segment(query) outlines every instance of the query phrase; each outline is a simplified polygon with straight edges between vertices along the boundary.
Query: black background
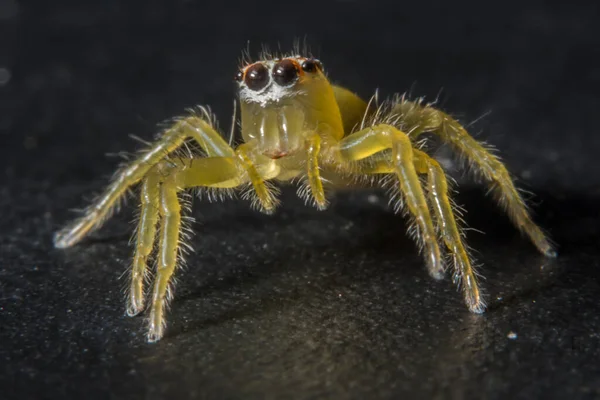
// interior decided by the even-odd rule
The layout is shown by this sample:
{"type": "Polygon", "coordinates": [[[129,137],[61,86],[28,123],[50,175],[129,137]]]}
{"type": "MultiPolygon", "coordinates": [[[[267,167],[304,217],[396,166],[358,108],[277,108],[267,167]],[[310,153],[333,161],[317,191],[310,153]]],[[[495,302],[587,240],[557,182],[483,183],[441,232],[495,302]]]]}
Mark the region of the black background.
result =
{"type": "Polygon", "coordinates": [[[105,1],[89,2],[2,0],[0,4],[0,398],[502,398],[597,398],[600,394],[600,330],[599,233],[600,173],[598,124],[600,77],[600,18],[596,2],[464,2],[378,1],[296,2],[105,1]],[[123,274],[130,262],[131,206],[83,243],[69,250],[52,249],[51,234],[75,215],[71,211],[104,186],[119,160],[104,154],[138,148],[127,134],[152,139],[156,124],[196,104],[210,104],[228,130],[234,92],[232,81],[243,48],[256,55],[262,43],[288,50],[295,38],[305,38],[333,80],[368,98],[377,87],[383,96],[412,89],[413,96],[440,97],[440,106],[469,123],[475,135],[495,145],[522,187],[535,193],[531,200],[537,219],[559,245],[559,259],[545,259],[514,230],[483,189],[465,182],[456,200],[468,209],[468,239],[481,264],[491,309],[482,317],[469,314],[449,279],[439,282],[430,280],[400,217],[393,215],[379,191],[335,195],[330,210],[322,213],[304,206],[291,190],[284,193],[284,205],[274,217],[259,215],[242,200],[216,204],[194,203],[196,253],[188,258],[188,268],[180,271],[166,337],[156,345],[146,345],[143,318],[124,317],[123,274]]]}

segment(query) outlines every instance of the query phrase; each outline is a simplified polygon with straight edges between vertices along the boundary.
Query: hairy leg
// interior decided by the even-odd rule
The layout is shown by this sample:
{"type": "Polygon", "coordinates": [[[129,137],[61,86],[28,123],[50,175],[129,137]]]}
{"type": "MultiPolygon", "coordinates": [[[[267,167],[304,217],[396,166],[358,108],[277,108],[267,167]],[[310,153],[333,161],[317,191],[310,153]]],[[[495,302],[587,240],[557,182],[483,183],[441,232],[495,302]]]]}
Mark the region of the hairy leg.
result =
{"type": "Polygon", "coordinates": [[[487,148],[468,134],[465,128],[453,118],[441,111],[428,106],[424,106],[410,101],[402,100],[396,106],[393,111],[402,115],[402,123],[410,127],[413,136],[426,132],[431,132],[440,137],[445,141],[451,144],[481,175],[490,185],[492,190],[506,210],[513,223],[528,236],[541,253],[550,257],[555,257],[556,253],[546,235],[533,221],[523,198],[515,187],[510,175],[503,163],[487,148]]]}
{"type": "MultiPolygon", "coordinates": [[[[162,163],[150,172],[147,181],[160,181],[160,188],[156,204],[161,217],[158,242],[157,269],[155,279],[150,312],[148,336],[148,342],[158,341],[163,335],[166,324],[164,315],[166,304],[169,298],[171,281],[178,262],[181,226],[181,206],[177,193],[185,189],[198,187],[227,189],[238,188],[250,182],[249,170],[255,171],[259,180],[264,183],[268,180],[276,177],[279,171],[271,160],[266,160],[266,164],[255,164],[252,160],[248,159],[249,164],[243,164],[238,155],[230,157],[217,157],[189,159],[162,163]]],[[[155,230],[147,225],[142,218],[138,231],[151,236],[155,230]],[[146,228],[142,228],[142,224],[146,224],[146,228]]],[[[139,283],[142,294],[142,280],[136,281],[132,283],[132,288],[139,283]]]]}
{"type": "Polygon", "coordinates": [[[147,269],[148,258],[153,249],[159,213],[160,184],[156,173],[150,173],[148,177],[144,179],[140,195],[141,205],[140,218],[137,230],[135,251],[131,274],[131,284],[128,298],[127,313],[130,316],[134,316],[143,311],[144,305],[144,292],[143,287],[147,269]]]}
{"type": "MultiPolygon", "coordinates": [[[[425,153],[417,149],[413,149],[414,155],[414,162],[417,173],[427,175],[427,196],[436,218],[436,225],[441,237],[452,256],[455,269],[454,282],[461,285],[466,304],[471,312],[482,313],[485,309],[485,303],[481,294],[469,255],[462,240],[461,234],[455,219],[451,203],[448,194],[448,184],[444,172],[439,163],[425,153]]],[[[376,160],[360,170],[361,174],[388,174],[394,172],[394,167],[386,160],[376,160]]]]}
{"type": "Polygon", "coordinates": [[[334,150],[334,157],[338,158],[338,164],[347,164],[364,159],[385,149],[392,149],[391,161],[394,172],[398,178],[400,189],[409,211],[414,218],[419,229],[421,242],[425,249],[427,266],[431,276],[437,279],[443,277],[444,268],[436,235],[426,199],[418,176],[414,166],[414,159],[412,143],[407,135],[391,125],[380,124],[357,132],[342,139],[336,146],[334,150]]]}
{"type": "Polygon", "coordinates": [[[422,151],[414,149],[415,164],[419,173],[427,174],[429,200],[436,216],[440,233],[442,238],[453,258],[455,269],[455,277],[454,281],[462,283],[462,289],[465,301],[471,312],[480,313],[484,311],[485,305],[478,287],[477,280],[468,254],[463,243],[460,231],[456,222],[448,194],[448,183],[444,172],[439,163],[422,151]]]}
{"type": "Polygon", "coordinates": [[[117,173],[112,182],[100,197],[88,208],[83,216],[56,233],[54,240],[55,248],[66,248],[75,244],[92,231],[98,228],[110,215],[119,201],[130,187],[138,183],[148,172],[151,168],[177,149],[188,139],[194,139],[209,156],[233,156],[233,150],[210,124],[210,123],[196,114],[179,120],[166,130],[163,135],[150,149],[117,173]]]}
{"type": "Polygon", "coordinates": [[[158,340],[163,336],[165,327],[164,310],[169,289],[170,281],[177,264],[179,244],[179,237],[181,225],[181,206],[177,195],[178,189],[173,181],[168,181],[162,184],[160,199],[161,226],[159,234],[159,246],[157,264],[157,268],[152,299],[151,311],[149,321],[148,342],[154,342],[158,340]]]}

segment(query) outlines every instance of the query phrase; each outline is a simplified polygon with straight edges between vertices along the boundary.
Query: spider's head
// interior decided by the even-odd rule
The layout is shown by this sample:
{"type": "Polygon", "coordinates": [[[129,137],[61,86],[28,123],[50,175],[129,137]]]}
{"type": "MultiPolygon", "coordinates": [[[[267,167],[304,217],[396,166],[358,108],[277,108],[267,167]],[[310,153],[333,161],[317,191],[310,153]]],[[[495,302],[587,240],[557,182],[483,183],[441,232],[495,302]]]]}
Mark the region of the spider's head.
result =
{"type": "Polygon", "coordinates": [[[307,133],[330,128],[336,130],[341,127],[339,112],[331,86],[324,74],[321,62],[315,58],[299,56],[288,56],[280,58],[267,59],[245,65],[240,69],[235,78],[238,83],[241,108],[242,135],[246,141],[255,139],[263,153],[272,158],[279,158],[293,153],[301,147],[307,133]]]}
{"type": "Polygon", "coordinates": [[[264,60],[248,64],[238,71],[235,77],[239,87],[240,100],[245,103],[256,103],[264,107],[276,104],[288,99],[305,94],[303,88],[307,88],[312,83],[324,78],[322,65],[320,61],[314,58],[309,58],[298,56],[264,60]]]}

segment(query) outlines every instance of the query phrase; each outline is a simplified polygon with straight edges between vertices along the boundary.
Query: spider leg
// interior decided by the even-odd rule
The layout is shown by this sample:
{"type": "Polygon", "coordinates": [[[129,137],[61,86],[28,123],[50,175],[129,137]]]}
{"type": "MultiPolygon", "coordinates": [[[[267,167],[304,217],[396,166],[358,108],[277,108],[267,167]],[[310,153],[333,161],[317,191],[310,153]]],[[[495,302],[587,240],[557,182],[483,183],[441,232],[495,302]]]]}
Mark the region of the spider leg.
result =
{"type": "Polygon", "coordinates": [[[399,180],[399,186],[409,211],[413,216],[419,229],[421,242],[425,249],[427,266],[431,276],[439,280],[443,277],[444,269],[435,231],[425,195],[414,165],[414,156],[412,144],[408,136],[393,126],[385,124],[379,124],[359,131],[344,138],[334,147],[334,156],[340,164],[351,165],[352,162],[361,160],[385,149],[392,149],[391,161],[394,172],[399,180]]]}
{"type": "MultiPolygon", "coordinates": [[[[428,195],[430,205],[434,212],[436,219],[436,224],[442,239],[453,257],[455,272],[454,283],[462,283],[462,288],[465,301],[471,312],[482,313],[485,309],[485,304],[481,294],[469,255],[462,240],[460,231],[456,222],[448,194],[448,183],[444,172],[439,163],[422,151],[413,148],[415,169],[418,173],[427,175],[428,195]]],[[[361,174],[386,174],[394,172],[394,167],[386,160],[377,160],[360,169],[361,174]]]]}
{"type": "Polygon", "coordinates": [[[163,335],[166,324],[165,315],[165,307],[170,295],[171,281],[178,262],[180,244],[181,220],[181,205],[178,194],[182,190],[200,187],[228,189],[237,188],[249,182],[251,178],[249,170],[258,174],[254,177],[262,183],[277,176],[279,169],[274,167],[275,162],[260,157],[246,159],[247,164],[237,156],[231,157],[214,157],[179,160],[175,163],[166,163],[159,165],[165,167],[149,173],[156,175],[161,183],[158,204],[158,208],[161,219],[158,240],[157,268],[151,302],[148,333],[148,342],[157,342],[163,335]]]}
{"type": "Polygon", "coordinates": [[[150,173],[144,180],[140,193],[141,201],[141,207],[140,218],[137,230],[135,251],[131,275],[131,284],[128,298],[127,313],[130,316],[134,316],[143,311],[144,305],[144,292],[143,287],[147,269],[148,258],[154,246],[154,242],[156,234],[156,227],[159,216],[160,184],[156,173],[150,173]]]}
{"type": "MultiPolygon", "coordinates": [[[[157,264],[164,269],[171,266],[164,262],[165,246],[172,242],[163,240],[165,233],[165,224],[178,225],[178,236],[181,229],[180,217],[179,222],[175,221],[174,212],[180,210],[179,204],[174,202],[165,203],[165,196],[172,195],[173,188],[186,181],[189,186],[201,186],[217,188],[227,188],[241,185],[245,180],[242,170],[237,167],[236,160],[232,157],[211,157],[194,159],[179,159],[175,161],[164,161],[156,165],[144,178],[141,190],[141,212],[137,230],[136,245],[132,268],[130,289],[127,302],[127,312],[128,316],[135,316],[144,310],[144,286],[149,256],[153,249],[156,238],[156,227],[160,214],[161,220],[161,231],[159,242],[159,252],[157,264]],[[168,222],[165,216],[169,205],[169,217],[168,222]],[[166,178],[170,184],[162,184],[166,178]],[[165,193],[169,188],[171,192],[165,193]]],[[[160,311],[155,312],[151,320],[162,320],[162,307],[160,311]]],[[[156,332],[161,332],[161,325],[157,325],[156,332]]],[[[173,235],[173,228],[167,234],[173,235]]],[[[159,303],[165,300],[158,298],[159,303]]]]}
{"type": "Polygon", "coordinates": [[[170,281],[176,266],[178,257],[179,237],[181,225],[181,206],[178,197],[178,189],[172,180],[164,183],[161,188],[160,199],[160,205],[161,225],[159,235],[159,246],[157,262],[157,269],[152,297],[152,303],[149,323],[148,342],[154,342],[158,340],[163,336],[165,324],[164,311],[166,299],[170,281]]]}
{"type": "Polygon", "coordinates": [[[194,139],[209,156],[233,156],[233,150],[212,126],[203,118],[197,115],[193,115],[179,120],[166,130],[162,136],[154,145],[135,160],[117,173],[109,186],[86,211],[84,215],[55,234],[54,245],[58,248],[66,248],[74,245],[89,233],[100,227],[105,220],[109,217],[121,199],[130,187],[138,183],[148,172],[151,168],[177,149],[188,139],[194,139]]]}
{"type": "Polygon", "coordinates": [[[457,225],[448,195],[448,184],[444,171],[438,162],[422,151],[414,149],[415,159],[415,164],[419,173],[427,174],[429,200],[437,219],[441,236],[453,258],[455,269],[455,282],[462,282],[462,288],[465,301],[471,312],[480,313],[485,310],[485,304],[479,290],[476,277],[468,254],[463,243],[459,229],[457,225]]]}
{"type": "Polygon", "coordinates": [[[456,151],[466,158],[489,184],[491,189],[496,195],[499,201],[505,208],[514,225],[527,235],[540,252],[549,257],[556,257],[557,253],[543,231],[533,222],[525,202],[519,192],[515,187],[510,175],[503,163],[489,149],[473,138],[459,122],[443,112],[434,108],[403,100],[393,110],[402,116],[402,122],[414,128],[413,135],[417,135],[424,132],[431,132],[451,144],[456,151]]]}

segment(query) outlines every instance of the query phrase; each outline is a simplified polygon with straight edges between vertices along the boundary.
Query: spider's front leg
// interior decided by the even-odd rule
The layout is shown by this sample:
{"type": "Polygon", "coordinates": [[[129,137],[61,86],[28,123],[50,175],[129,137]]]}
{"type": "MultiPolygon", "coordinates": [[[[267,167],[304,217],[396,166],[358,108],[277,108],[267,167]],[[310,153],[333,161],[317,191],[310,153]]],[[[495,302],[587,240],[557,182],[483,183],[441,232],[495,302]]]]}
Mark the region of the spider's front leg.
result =
{"type": "Polygon", "coordinates": [[[172,171],[155,173],[160,176],[161,186],[159,205],[161,220],[161,228],[159,234],[157,270],[152,297],[148,336],[150,342],[158,341],[163,335],[165,325],[164,310],[169,291],[170,281],[176,266],[177,262],[181,224],[181,207],[177,193],[182,190],[189,188],[203,187],[214,188],[236,188],[249,182],[253,187],[263,211],[269,212],[276,204],[276,200],[265,182],[275,177],[280,172],[277,166],[272,160],[252,154],[251,146],[242,145],[235,152],[234,156],[228,157],[197,158],[179,161],[176,166],[170,166],[172,171]]]}
{"type": "Polygon", "coordinates": [[[145,179],[142,191],[142,212],[138,230],[138,238],[134,260],[131,289],[128,308],[128,315],[135,315],[143,310],[143,279],[147,265],[147,258],[154,245],[156,227],[156,223],[160,216],[158,239],[158,248],[156,272],[149,320],[148,341],[153,342],[158,340],[163,336],[165,324],[164,311],[169,292],[170,282],[178,262],[180,242],[181,220],[181,205],[178,193],[186,188],[200,186],[218,188],[236,187],[246,181],[243,169],[238,167],[235,157],[210,157],[212,158],[182,159],[172,162],[163,162],[151,170],[145,179]]]}
{"type": "Polygon", "coordinates": [[[427,201],[414,165],[414,156],[412,144],[407,135],[391,125],[381,124],[361,130],[342,139],[334,148],[333,155],[341,165],[348,165],[366,158],[383,150],[392,149],[391,168],[399,180],[399,187],[408,209],[414,218],[418,228],[420,243],[425,248],[426,262],[430,275],[437,279],[442,279],[444,272],[444,268],[435,230],[428,206],[427,201]]]}
{"type": "Polygon", "coordinates": [[[443,270],[432,269],[431,259],[438,259],[438,268],[442,268],[439,254],[437,240],[426,199],[417,174],[428,174],[428,191],[429,201],[434,211],[442,239],[453,256],[456,273],[455,282],[461,281],[466,304],[472,312],[479,313],[483,312],[485,307],[469,257],[461,238],[460,232],[456,223],[448,195],[448,185],[444,172],[437,162],[423,152],[413,148],[408,136],[393,126],[381,124],[355,133],[343,139],[338,146],[339,157],[347,163],[364,159],[383,150],[392,148],[392,160],[379,160],[361,169],[359,173],[372,174],[394,173],[399,177],[401,191],[411,212],[415,217],[423,234],[421,239],[429,254],[430,265],[428,264],[430,274],[437,278],[443,270]]]}
{"type": "Polygon", "coordinates": [[[178,193],[186,189],[199,187],[227,189],[239,187],[249,182],[253,185],[259,202],[265,211],[274,205],[274,199],[265,182],[278,174],[278,169],[273,161],[251,154],[244,148],[235,151],[234,156],[184,159],[160,163],[145,178],[142,193],[142,216],[138,230],[138,241],[134,260],[142,260],[135,263],[128,312],[133,316],[143,309],[143,277],[145,273],[147,257],[153,247],[156,221],[159,216],[157,268],[151,302],[148,333],[148,341],[153,342],[157,341],[164,335],[165,321],[164,312],[169,295],[170,283],[178,262],[181,226],[181,205],[178,193]]]}
{"type": "Polygon", "coordinates": [[[440,234],[454,261],[455,270],[454,281],[461,284],[465,301],[470,310],[475,313],[480,313],[484,311],[485,307],[469,255],[462,240],[461,234],[455,219],[452,205],[448,196],[449,189],[447,180],[444,171],[437,161],[424,152],[414,149],[415,159],[415,165],[418,173],[427,175],[428,195],[438,223],[440,234]]]}
{"type": "Polygon", "coordinates": [[[93,230],[99,227],[109,215],[128,188],[142,181],[140,196],[141,206],[126,314],[131,316],[139,314],[144,308],[144,279],[147,273],[148,259],[153,249],[158,225],[160,226],[157,276],[153,293],[152,307],[148,337],[150,341],[156,341],[162,336],[164,328],[163,310],[171,276],[176,266],[181,225],[180,204],[177,194],[180,190],[192,187],[233,188],[250,182],[253,186],[258,204],[262,210],[268,212],[276,206],[277,200],[266,184],[266,180],[278,173],[274,164],[267,159],[253,154],[251,144],[242,145],[236,150],[232,149],[209,123],[208,119],[193,115],[174,123],[152,147],[117,174],[107,189],[82,217],[55,235],[55,246],[61,248],[72,246],[93,230]],[[192,139],[201,147],[207,158],[170,157],[187,139],[192,139]]]}
{"type": "MultiPolygon", "coordinates": [[[[453,281],[462,287],[465,302],[471,311],[475,313],[482,313],[486,307],[480,291],[470,257],[463,242],[461,233],[455,219],[452,204],[449,197],[449,188],[445,173],[439,163],[424,152],[413,148],[414,162],[416,172],[427,176],[427,194],[430,205],[434,212],[439,233],[448,250],[454,262],[455,271],[453,281]]],[[[374,161],[361,168],[360,173],[367,174],[385,174],[394,173],[394,168],[386,159],[374,161]]]]}

